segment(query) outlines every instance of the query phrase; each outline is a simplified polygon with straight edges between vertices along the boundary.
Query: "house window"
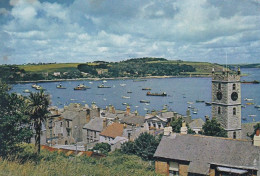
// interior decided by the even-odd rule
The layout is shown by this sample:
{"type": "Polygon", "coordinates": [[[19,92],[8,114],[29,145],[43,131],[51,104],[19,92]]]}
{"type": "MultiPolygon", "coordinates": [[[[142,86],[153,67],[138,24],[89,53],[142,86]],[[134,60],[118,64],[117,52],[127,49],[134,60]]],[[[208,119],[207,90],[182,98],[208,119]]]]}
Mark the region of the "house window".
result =
{"type": "Polygon", "coordinates": [[[161,128],[161,124],[158,124],[158,128],[160,129],[161,128]]]}
{"type": "Polygon", "coordinates": [[[221,90],[221,83],[218,83],[218,90],[221,90]]]}
{"type": "Polygon", "coordinates": [[[89,136],[89,130],[87,130],[87,136],[89,136]]]}
{"type": "Polygon", "coordinates": [[[60,122],[60,127],[62,127],[62,122],[60,122]]]}
{"type": "Polygon", "coordinates": [[[67,126],[69,129],[69,121],[67,121],[67,126]]]}
{"type": "Polygon", "coordinates": [[[233,84],[233,90],[236,90],[236,84],[233,84]]]}
{"type": "Polygon", "coordinates": [[[176,162],[174,162],[170,161],[169,164],[169,176],[179,176],[179,164],[176,162]]]}
{"type": "Polygon", "coordinates": [[[236,132],[233,132],[233,139],[236,139],[236,132]]]}
{"type": "Polygon", "coordinates": [[[94,138],[96,138],[96,130],[94,133],[94,138]]]}
{"type": "Polygon", "coordinates": [[[128,133],[128,138],[130,141],[131,134],[132,133],[128,133]]]}
{"type": "Polygon", "coordinates": [[[233,108],[233,115],[236,115],[236,108],[233,108]]]}
{"type": "Polygon", "coordinates": [[[153,123],[153,127],[156,127],[156,125],[157,124],[153,123]]]}
{"type": "Polygon", "coordinates": [[[221,109],[222,108],[218,107],[218,114],[221,114],[221,109]]]}
{"type": "Polygon", "coordinates": [[[151,127],[151,125],[152,124],[148,123],[148,126],[151,127]]]}

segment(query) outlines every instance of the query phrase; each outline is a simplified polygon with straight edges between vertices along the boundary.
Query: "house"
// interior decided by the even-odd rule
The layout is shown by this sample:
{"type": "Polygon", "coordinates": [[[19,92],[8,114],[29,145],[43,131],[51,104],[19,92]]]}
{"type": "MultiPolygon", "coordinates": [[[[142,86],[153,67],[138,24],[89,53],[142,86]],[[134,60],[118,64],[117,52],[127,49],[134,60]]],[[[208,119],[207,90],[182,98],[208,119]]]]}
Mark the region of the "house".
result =
{"type": "Polygon", "coordinates": [[[220,175],[260,175],[260,153],[259,140],[260,136],[255,136],[255,142],[253,146],[251,141],[207,136],[185,134],[169,133],[169,135],[163,137],[154,155],[155,159],[155,168],[157,173],[168,175],[180,175],[184,176],[191,175],[207,175],[211,176],[220,175]]]}
{"type": "Polygon", "coordinates": [[[106,128],[106,124],[105,119],[103,119],[99,117],[95,117],[94,119],[90,120],[90,122],[84,125],[83,128],[83,142],[87,144],[90,143],[98,142],[99,140],[99,135],[104,128],[106,128]]]}
{"type": "Polygon", "coordinates": [[[202,128],[205,123],[201,118],[196,118],[198,119],[192,119],[192,120],[189,124],[189,126],[193,132],[194,131],[197,135],[201,130],[202,132],[202,128]]]}
{"type": "Polygon", "coordinates": [[[112,151],[116,149],[116,148],[120,148],[123,143],[129,140],[123,136],[124,129],[124,125],[116,122],[114,123],[110,125],[99,134],[100,138],[99,142],[102,142],[107,143],[111,145],[111,149],[112,151]]]}
{"type": "Polygon", "coordinates": [[[61,73],[59,72],[55,72],[52,74],[56,77],[61,75],[61,73]]]}

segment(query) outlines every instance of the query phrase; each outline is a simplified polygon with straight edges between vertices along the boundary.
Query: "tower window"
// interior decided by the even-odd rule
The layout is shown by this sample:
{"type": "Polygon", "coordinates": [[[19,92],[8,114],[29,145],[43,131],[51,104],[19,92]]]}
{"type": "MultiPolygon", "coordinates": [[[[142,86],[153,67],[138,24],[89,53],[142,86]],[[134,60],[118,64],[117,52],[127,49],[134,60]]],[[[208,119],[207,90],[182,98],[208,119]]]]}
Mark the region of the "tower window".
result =
{"type": "Polygon", "coordinates": [[[218,114],[221,114],[221,109],[222,108],[218,107],[218,114]]]}
{"type": "Polygon", "coordinates": [[[236,84],[233,84],[233,90],[236,90],[236,84]]]}
{"type": "Polygon", "coordinates": [[[233,108],[233,115],[236,115],[236,108],[233,108]]]}
{"type": "Polygon", "coordinates": [[[233,132],[233,139],[236,139],[236,132],[233,132]]]}
{"type": "Polygon", "coordinates": [[[221,83],[218,83],[218,89],[221,90],[221,83]]]}

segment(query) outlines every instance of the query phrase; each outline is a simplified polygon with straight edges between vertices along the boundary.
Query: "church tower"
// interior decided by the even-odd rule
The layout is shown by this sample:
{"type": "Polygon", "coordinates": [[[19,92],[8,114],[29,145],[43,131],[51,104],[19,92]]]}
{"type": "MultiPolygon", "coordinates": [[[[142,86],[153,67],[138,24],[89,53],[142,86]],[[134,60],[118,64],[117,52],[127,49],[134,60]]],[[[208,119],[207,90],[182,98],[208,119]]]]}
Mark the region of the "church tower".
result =
{"type": "Polygon", "coordinates": [[[240,74],[240,70],[238,67],[238,70],[236,74],[232,74],[227,71],[223,70],[223,72],[221,73],[216,74],[213,67],[212,74],[212,118],[216,118],[217,120],[227,132],[229,138],[240,139],[241,139],[242,136],[241,131],[241,91],[240,74]]]}

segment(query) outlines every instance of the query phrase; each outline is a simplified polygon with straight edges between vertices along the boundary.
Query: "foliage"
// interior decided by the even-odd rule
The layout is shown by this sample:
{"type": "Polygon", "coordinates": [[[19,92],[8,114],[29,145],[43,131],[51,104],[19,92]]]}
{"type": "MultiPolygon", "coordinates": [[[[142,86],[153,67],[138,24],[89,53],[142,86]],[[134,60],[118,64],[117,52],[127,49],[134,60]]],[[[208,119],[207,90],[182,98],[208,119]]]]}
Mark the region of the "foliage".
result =
{"type": "MultiPolygon", "coordinates": [[[[66,176],[73,175],[118,175],[122,176],[127,175],[132,175],[137,176],[141,175],[148,176],[156,175],[154,171],[154,166],[148,162],[144,161],[140,158],[136,156],[132,155],[126,155],[117,151],[115,152],[109,153],[107,157],[99,159],[100,160],[93,158],[84,156],[80,157],[70,157],[53,152],[49,152],[43,149],[38,158],[38,162],[34,162],[30,160],[21,164],[20,160],[15,161],[11,162],[6,160],[0,160],[0,175],[14,175],[18,176],[23,175],[33,176],[35,175],[39,176],[52,175],[62,175],[66,176]]],[[[32,145],[27,148],[29,148],[26,155],[33,155],[32,145]]]]}
{"type": "Polygon", "coordinates": [[[202,128],[203,130],[202,134],[204,135],[211,136],[223,137],[227,137],[227,133],[223,127],[221,127],[220,122],[219,124],[215,118],[211,119],[213,120],[207,120],[203,126],[202,128]]]}
{"type": "Polygon", "coordinates": [[[39,153],[40,151],[40,136],[41,132],[42,122],[46,120],[48,111],[48,109],[47,109],[50,103],[50,102],[49,98],[47,94],[46,95],[42,89],[40,92],[30,93],[27,106],[27,114],[31,117],[29,118],[33,121],[35,132],[35,142],[36,152],[39,153]]]}
{"type": "MultiPolygon", "coordinates": [[[[173,132],[180,133],[180,132],[182,125],[183,119],[181,118],[173,118],[173,119],[170,124],[172,128],[173,132]]],[[[187,123],[186,125],[188,129],[188,134],[194,134],[194,130],[193,132],[187,123]]]]}
{"type": "Polygon", "coordinates": [[[21,151],[21,149],[18,145],[19,143],[27,141],[31,138],[32,133],[30,129],[29,122],[29,118],[23,114],[25,110],[24,103],[24,97],[21,96],[13,93],[14,94],[8,94],[7,91],[8,87],[7,85],[0,82],[0,156],[5,157],[12,155],[14,155],[19,152],[21,151]]]}
{"type": "Polygon", "coordinates": [[[152,160],[153,158],[153,156],[159,144],[161,137],[159,137],[157,138],[150,134],[146,132],[144,133],[142,133],[134,142],[130,141],[123,144],[121,149],[123,153],[130,154],[134,154],[140,157],[145,160],[152,160]]]}
{"type": "Polygon", "coordinates": [[[111,151],[111,146],[107,143],[102,143],[104,142],[100,143],[97,143],[93,148],[93,150],[98,150],[102,153],[105,154],[109,154],[107,153],[111,151]]]}
{"type": "Polygon", "coordinates": [[[246,135],[252,139],[254,138],[254,134],[255,135],[257,130],[260,129],[260,123],[256,123],[258,124],[254,125],[254,132],[250,135],[248,134],[246,135]]]}

